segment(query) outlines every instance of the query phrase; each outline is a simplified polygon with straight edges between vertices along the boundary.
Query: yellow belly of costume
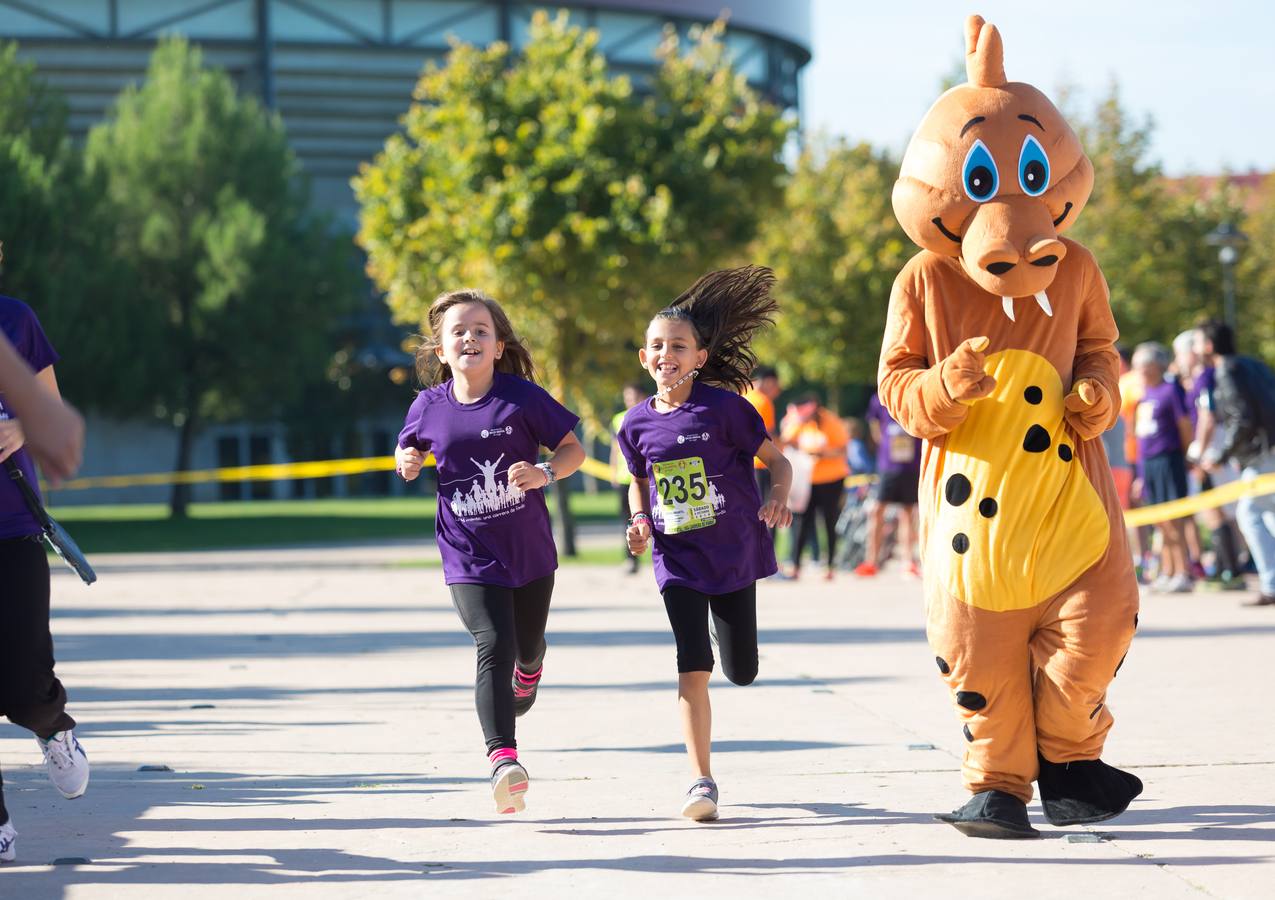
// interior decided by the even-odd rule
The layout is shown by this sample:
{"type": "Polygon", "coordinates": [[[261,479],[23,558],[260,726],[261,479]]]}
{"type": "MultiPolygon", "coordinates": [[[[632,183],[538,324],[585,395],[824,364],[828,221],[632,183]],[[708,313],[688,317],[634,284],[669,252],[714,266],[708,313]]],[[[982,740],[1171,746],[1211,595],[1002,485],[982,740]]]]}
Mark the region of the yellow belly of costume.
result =
{"type": "Polygon", "coordinates": [[[998,382],[993,394],[973,403],[964,422],[947,436],[937,467],[937,509],[931,517],[925,559],[928,572],[955,598],[990,612],[1030,608],[1057,594],[1102,557],[1110,541],[1109,519],[1075,452],[1074,437],[1063,425],[1063,389],[1058,371],[1045,359],[1029,351],[1009,350],[987,356],[986,369],[998,382]]]}

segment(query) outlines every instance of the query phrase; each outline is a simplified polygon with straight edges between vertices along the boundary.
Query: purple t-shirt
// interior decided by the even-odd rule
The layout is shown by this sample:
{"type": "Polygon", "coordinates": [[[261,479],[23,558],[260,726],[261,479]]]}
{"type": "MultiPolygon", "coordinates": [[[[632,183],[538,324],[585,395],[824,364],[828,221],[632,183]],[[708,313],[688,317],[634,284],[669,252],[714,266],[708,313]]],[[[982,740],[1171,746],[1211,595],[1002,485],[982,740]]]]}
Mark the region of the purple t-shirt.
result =
{"type": "Polygon", "coordinates": [[[896,474],[911,471],[920,473],[921,445],[920,440],[908,434],[891,416],[884,406],[880,403],[878,395],[874,394],[869,400],[866,416],[869,421],[875,420],[879,426],[880,440],[877,452],[877,469],[880,474],[896,474]]]}
{"type": "Polygon", "coordinates": [[[1180,419],[1188,417],[1185,394],[1179,383],[1166,381],[1146,388],[1136,408],[1135,421],[1135,435],[1137,439],[1139,459],[1143,461],[1152,457],[1183,450],[1178,423],[1180,419]]]}
{"type": "Polygon", "coordinates": [[[436,534],[447,584],[472,583],[518,587],[553,573],[557,567],[557,554],[542,490],[524,492],[508,484],[507,471],[517,461],[536,462],[540,446],[555,448],[578,423],[578,417],[563,407],[539,386],[511,375],[496,373],[490,391],[475,403],[463,404],[454,397],[451,380],[420,393],[409,409],[398,445],[433,453],[436,460],[439,498],[436,520],[436,534]]]}
{"type": "Polygon", "coordinates": [[[772,542],[765,525],[757,516],[762,503],[754,475],[753,458],[768,436],[763,420],[750,402],[732,392],[696,382],[686,403],[667,413],[657,412],[650,398],[629,410],[616,437],[631,473],[649,479],[654,537],[652,556],[659,590],[682,585],[712,596],[736,591],[778,571],[772,542]]]}
{"type": "MultiPolygon", "coordinates": [[[[0,328],[17,352],[36,373],[54,364],[59,358],[43,331],[35,314],[24,302],[0,295],[0,328]]],[[[6,471],[0,468],[0,539],[11,539],[40,533],[41,526],[29,509],[21,493],[6,471]]],[[[28,483],[39,496],[39,490],[34,462],[24,448],[13,455],[28,483]]],[[[4,395],[0,391],[0,419],[11,419],[14,415],[4,406],[4,395]]]]}
{"type": "Polygon", "coordinates": [[[1198,419],[1199,410],[1211,411],[1213,404],[1212,399],[1215,386],[1215,370],[1211,366],[1202,370],[1194,380],[1191,391],[1187,394],[1187,401],[1193,423],[1198,419]]]}

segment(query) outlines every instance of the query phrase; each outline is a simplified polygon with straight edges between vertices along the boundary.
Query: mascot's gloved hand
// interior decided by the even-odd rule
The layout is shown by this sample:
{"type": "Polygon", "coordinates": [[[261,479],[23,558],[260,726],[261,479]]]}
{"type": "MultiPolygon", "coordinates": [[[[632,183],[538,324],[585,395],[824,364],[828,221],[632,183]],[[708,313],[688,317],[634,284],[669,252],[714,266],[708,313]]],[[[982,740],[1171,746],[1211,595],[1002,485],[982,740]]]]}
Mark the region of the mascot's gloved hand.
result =
{"type": "Polygon", "coordinates": [[[996,386],[996,380],[985,372],[985,359],[984,352],[989,342],[987,337],[981,336],[965,340],[947,357],[940,364],[940,374],[942,382],[952,400],[969,404],[990,394],[996,386]]]}
{"type": "Polygon", "coordinates": [[[1113,407],[1113,399],[1107,390],[1099,383],[1090,379],[1081,379],[1074,384],[1072,390],[1064,399],[1064,420],[1081,440],[1089,440],[1099,436],[1110,426],[1113,407]]]}

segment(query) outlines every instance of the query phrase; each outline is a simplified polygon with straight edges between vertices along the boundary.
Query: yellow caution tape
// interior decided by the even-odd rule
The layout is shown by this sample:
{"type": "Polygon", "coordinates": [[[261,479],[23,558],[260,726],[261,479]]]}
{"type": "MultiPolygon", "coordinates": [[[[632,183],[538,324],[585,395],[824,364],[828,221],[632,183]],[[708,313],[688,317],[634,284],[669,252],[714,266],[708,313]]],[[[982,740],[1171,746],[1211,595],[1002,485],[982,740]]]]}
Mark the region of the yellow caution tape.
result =
{"type": "MultiPolygon", "coordinates": [[[[87,489],[266,480],[295,480],[352,475],[395,470],[394,456],[377,456],[361,458],[244,466],[202,470],[77,478],[63,483],[56,490],[63,491],[87,489]]],[[[1184,517],[1237,501],[1243,497],[1275,493],[1275,473],[1233,482],[1183,499],[1126,511],[1123,516],[1128,527],[1149,525],[1184,517]]],[[[615,484],[612,468],[600,460],[585,458],[580,471],[597,479],[615,484]]],[[[856,487],[877,481],[877,475],[852,475],[845,479],[845,487],[856,487]]],[[[425,466],[436,465],[432,454],[425,459],[425,466]]]]}
{"type": "Polygon", "coordinates": [[[1255,496],[1275,493],[1275,473],[1235,481],[1190,497],[1155,505],[1126,511],[1124,515],[1128,527],[1135,527],[1154,524],[1192,515],[1207,509],[1219,507],[1247,496],[1255,496]]]}

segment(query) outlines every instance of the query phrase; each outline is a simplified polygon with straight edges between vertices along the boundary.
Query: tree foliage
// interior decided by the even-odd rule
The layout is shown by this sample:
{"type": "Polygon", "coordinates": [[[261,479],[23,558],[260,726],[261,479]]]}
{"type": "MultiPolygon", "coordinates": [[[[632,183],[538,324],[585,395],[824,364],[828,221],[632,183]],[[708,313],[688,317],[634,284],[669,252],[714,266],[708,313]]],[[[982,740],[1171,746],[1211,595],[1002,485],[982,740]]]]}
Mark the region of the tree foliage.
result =
{"type": "MultiPolygon", "coordinates": [[[[126,271],[127,295],[102,313],[115,321],[110,334],[129,338],[94,347],[106,371],[138,364],[142,372],[135,390],[113,397],[109,408],[119,414],[156,414],[181,429],[176,469],[188,468],[191,438],[200,424],[230,417],[269,418],[307,381],[321,379],[329,356],[326,339],[334,319],[356,295],[348,250],[323,221],[309,214],[307,191],[278,117],[267,113],[254,98],[240,96],[225,71],[204,68],[200,51],[180,39],[169,39],[156,48],[144,84],[123,91],[106,122],[92,129],[85,154],[89,176],[100,179],[111,222],[111,250],[126,271]]],[[[186,492],[177,489],[173,501],[174,514],[183,514],[186,492]]]]}
{"type": "Polygon", "coordinates": [[[1153,127],[1149,121],[1137,121],[1122,105],[1115,86],[1090,112],[1070,115],[1095,167],[1095,185],[1092,197],[1069,235],[1092,249],[1109,283],[1114,313],[1125,344],[1149,340],[1166,342],[1204,316],[1221,314],[1221,273],[1215,248],[1209,247],[1204,237],[1223,220],[1238,221],[1239,210],[1234,197],[1225,192],[1203,197],[1190,183],[1173,188],[1165,179],[1159,165],[1149,158],[1153,127]]]}
{"type": "Polygon", "coordinates": [[[369,254],[368,269],[399,321],[420,324],[433,297],[446,290],[475,285],[498,297],[533,350],[551,389],[594,416],[610,409],[621,381],[635,372],[634,351],[650,316],[705,270],[742,251],[778,192],[782,148],[791,125],[774,107],[762,102],[730,64],[720,39],[721,25],[702,30],[685,52],[671,35],[660,50],[661,66],[641,91],[609,72],[595,33],[538,13],[521,56],[500,42],[484,49],[457,43],[442,68],[429,68],[420,79],[403,127],[353,182],[362,210],[359,241],[369,254]]]}
{"type": "Polygon", "coordinates": [[[776,329],[762,340],[765,354],[777,363],[786,382],[802,380],[826,386],[833,397],[840,385],[874,383],[891,286],[897,273],[916,250],[899,226],[891,206],[891,191],[898,172],[898,160],[865,144],[834,143],[817,146],[803,153],[786,188],[783,209],[762,227],[755,256],[776,269],[782,313],[776,329]]]}
{"type": "Polygon", "coordinates": [[[88,321],[94,299],[109,286],[112,263],[106,251],[93,188],[83,175],[80,157],[71,145],[66,131],[66,102],[39,77],[33,64],[19,61],[14,44],[0,49],[0,235],[4,255],[0,277],[0,290],[30,302],[63,358],[57,369],[64,390],[78,403],[92,403],[103,387],[100,375],[91,373],[80,348],[91,333],[88,321]]]}

